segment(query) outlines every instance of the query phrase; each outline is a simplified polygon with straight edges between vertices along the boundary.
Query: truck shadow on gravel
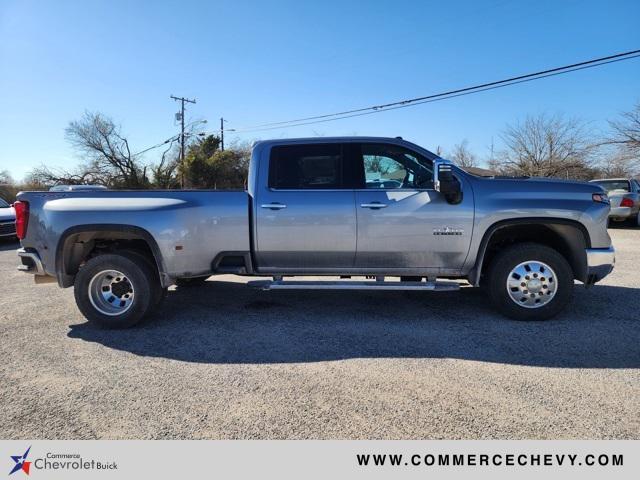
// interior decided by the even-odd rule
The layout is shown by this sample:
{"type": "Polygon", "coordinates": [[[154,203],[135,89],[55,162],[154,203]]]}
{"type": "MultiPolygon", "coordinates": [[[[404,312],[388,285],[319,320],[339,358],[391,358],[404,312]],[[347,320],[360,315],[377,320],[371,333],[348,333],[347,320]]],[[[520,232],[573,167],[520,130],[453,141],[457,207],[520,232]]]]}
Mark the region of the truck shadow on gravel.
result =
{"type": "Polygon", "coordinates": [[[449,293],[407,292],[256,291],[239,283],[208,281],[201,286],[170,291],[160,313],[139,327],[122,331],[101,330],[86,323],[71,325],[69,336],[142,356],[159,357],[188,362],[223,364],[233,363],[252,364],[328,361],[358,358],[450,358],[518,365],[565,368],[640,368],[640,289],[599,285],[588,291],[577,285],[574,301],[560,317],[550,321],[525,323],[504,319],[492,310],[482,292],[472,289],[449,293]]]}

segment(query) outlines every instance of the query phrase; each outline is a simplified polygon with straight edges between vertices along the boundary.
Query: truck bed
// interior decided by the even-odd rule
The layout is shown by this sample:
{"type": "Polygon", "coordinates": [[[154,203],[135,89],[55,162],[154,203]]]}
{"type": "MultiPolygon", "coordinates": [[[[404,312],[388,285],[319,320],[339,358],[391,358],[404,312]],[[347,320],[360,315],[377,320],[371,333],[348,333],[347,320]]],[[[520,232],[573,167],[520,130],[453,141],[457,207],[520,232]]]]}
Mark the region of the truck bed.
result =
{"type": "Polygon", "coordinates": [[[66,238],[84,229],[90,229],[97,226],[102,229],[145,232],[153,240],[163,262],[162,268],[167,275],[193,276],[209,273],[213,260],[223,251],[250,252],[249,195],[244,191],[197,190],[171,190],[115,191],[52,192],[23,192],[18,195],[18,200],[29,202],[30,215],[27,237],[21,242],[24,248],[34,248],[40,253],[44,269],[50,275],[56,276],[56,256],[66,238]],[[202,262],[208,257],[211,262],[202,262]]]}

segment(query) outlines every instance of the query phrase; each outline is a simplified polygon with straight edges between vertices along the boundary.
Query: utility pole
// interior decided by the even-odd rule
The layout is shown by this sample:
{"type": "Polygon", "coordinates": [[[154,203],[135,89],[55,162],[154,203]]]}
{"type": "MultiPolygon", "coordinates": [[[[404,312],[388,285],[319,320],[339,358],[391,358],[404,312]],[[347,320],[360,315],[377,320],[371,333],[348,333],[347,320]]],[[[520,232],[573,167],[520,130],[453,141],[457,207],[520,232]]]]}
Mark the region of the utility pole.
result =
{"type": "Polygon", "coordinates": [[[184,149],[185,145],[185,134],[184,130],[185,124],[185,103],[196,103],[196,99],[191,100],[183,97],[177,97],[170,94],[170,98],[181,102],[181,111],[180,116],[181,126],[180,149],[181,180],[181,188],[184,188],[184,163],[185,153],[184,149]]]}
{"type": "Polygon", "coordinates": [[[221,141],[221,151],[224,151],[224,120],[221,116],[220,121],[220,131],[221,137],[220,135],[221,141]]]}

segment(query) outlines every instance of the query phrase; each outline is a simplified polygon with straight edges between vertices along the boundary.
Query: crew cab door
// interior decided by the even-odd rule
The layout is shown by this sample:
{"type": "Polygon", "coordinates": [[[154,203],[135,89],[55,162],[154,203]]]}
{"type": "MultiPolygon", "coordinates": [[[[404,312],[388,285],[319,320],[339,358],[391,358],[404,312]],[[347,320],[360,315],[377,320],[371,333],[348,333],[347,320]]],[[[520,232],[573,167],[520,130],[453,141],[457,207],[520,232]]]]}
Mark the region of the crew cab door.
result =
{"type": "Polygon", "coordinates": [[[271,147],[268,161],[262,160],[255,212],[256,218],[256,257],[257,267],[260,272],[307,272],[338,271],[352,268],[355,261],[356,237],[355,185],[352,179],[353,166],[347,165],[344,158],[345,147],[340,143],[310,144],[301,143],[271,147]]]}
{"type": "Polygon", "coordinates": [[[459,179],[462,185],[462,201],[457,204],[448,203],[444,196],[435,190],[433,184],[433,162],[420,154],[399,145],[387,144],[361,143],[359,147],[358,160],[363,172],[363,188],[356,191],[356,207],[358,224],[356,266],[360,268],[407,269],[433,269],[434,273],[457,270],[462,267],[470,246],[474,216],[474,200],[469,184],[463,178],[459,179]]]}

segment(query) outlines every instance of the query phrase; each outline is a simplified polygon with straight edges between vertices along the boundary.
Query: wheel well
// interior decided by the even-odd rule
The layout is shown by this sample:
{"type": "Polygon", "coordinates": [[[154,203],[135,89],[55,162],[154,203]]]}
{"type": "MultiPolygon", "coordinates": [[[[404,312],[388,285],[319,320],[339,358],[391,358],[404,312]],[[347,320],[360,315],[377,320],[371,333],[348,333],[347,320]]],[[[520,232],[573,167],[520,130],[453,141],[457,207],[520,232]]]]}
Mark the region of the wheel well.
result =
{"type": "Polygon", "coordinates": [[[583,282],[587,280],[587,272],[586,249],[589,244],[584,232],[578,227],[567,223],[522,223],[518,224],[508,224],[495,228],[485,244],[484,255],[479,255],[476,266],[475,273],[480,266],[480,275],[477,280],[481,280],[496,254],[506,247],[519,243],[528,243],[533,242],[548,246],[559,252],[568,262],[572,269],[574,278],[583,282]]]}
{"type": "Polygon", "coordinates": [[[90,231],[73,232],[64,236],[58,246],[56,257],[56,268],[58,275],[59,284],[64,287],[72,286],[81,265],[94,256],[104,253],[111,253],[124,250],[134,251],[148,258],[162,279],[160,264],[153,249],[148,240],[141,235],[131,231],[109,230],[92,230],[90,231]]]}

